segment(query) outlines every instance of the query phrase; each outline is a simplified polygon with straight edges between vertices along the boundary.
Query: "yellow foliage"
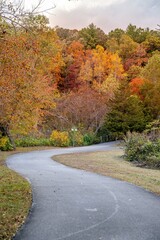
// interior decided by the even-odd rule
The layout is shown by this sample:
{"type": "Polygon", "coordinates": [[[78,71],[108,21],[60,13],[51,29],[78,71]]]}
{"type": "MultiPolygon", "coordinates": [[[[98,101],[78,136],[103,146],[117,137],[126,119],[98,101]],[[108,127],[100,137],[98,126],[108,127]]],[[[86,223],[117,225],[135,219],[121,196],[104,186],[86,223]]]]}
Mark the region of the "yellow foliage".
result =
{"type": "Polygon", "coordinates": [[[0,138],[0,150],[5,151],[9,150],[13,150],[12,144],[11,146],[9,139],[7,139],[9,138],[5,136],[5,137],[0,138]]]}
{"type": "Polygon", "coordinates": [[[62,147],[69,146],[70,140],[69,141],[69,136],[68,132],[62,132],[55,130],[54,130],[51,135],[50,137],[51,143],[55,146],[60,146],[62,147]]]}
{"type": "Polygon", "coordinates": [[[82,146],[83,144],[83,135],[79,132],[77,131],[74,135],[74,139],[75,143],[73,143],[77,146],[82,146]]]}

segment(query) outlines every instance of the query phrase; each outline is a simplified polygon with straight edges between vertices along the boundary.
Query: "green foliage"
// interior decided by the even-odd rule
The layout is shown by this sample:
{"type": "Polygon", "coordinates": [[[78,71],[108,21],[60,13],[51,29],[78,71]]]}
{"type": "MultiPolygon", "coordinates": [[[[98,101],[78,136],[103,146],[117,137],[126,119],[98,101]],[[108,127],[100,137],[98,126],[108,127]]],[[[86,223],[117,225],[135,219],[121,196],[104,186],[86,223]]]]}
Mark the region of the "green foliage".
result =
{"type": "Polygon", "coordinates": [[[154,119],[158,118],[160,114],[160,72],[160,55],[159,53],[155,53],[149,60],[148,63],[143,69],[141,73],[143,78],[147,79],[148,81],[145,82],[141,88],[141,93],[143,97],[143,101],[145,106],[146,106],[148,112],[152,115],[154,119]]]}
{"type": "Polygon", "coordinates": [[[76,146],[85,146],[100,142],[98,138],[92,133],[87,133],[83,135],[78,131],[71,132],[69,133],[65,131],[61,132],[61,131],[54,130],[51,135],[49,139],[40,137],[41,138],[30,137],[30,136],[19,138],[15,140],[16,147],[25,147],[44,146],[55,146],[59,147],[76,146]]]}
{"type": "Polygon", "coordinates": [[[38,14],[40,15],[35,15],[29,14],[28,16],[23,19],[23,26],[27,28],[25,29],[28,29],[33,32],[40,30],[42,31],[43,29],[44,31],[47,30],[47,25],[49,24],[49,20],[46,16],[42,15],[38,14]]]}
{"type": "Polygon", "coordinates": [[[11,143],[10,142],[9,138],[5,136],[6,137],[1,137],[0,140],[0,150],[3,151],[8,151],[13,150],[13,147],[11,143]]]}
{"type": "Polygon", "coordinates": [[[153,141],[149,140],[148,136],[146,134],[134,133],[136,132],[132,133],[128,132],[125,138],[125,159],[129,161],[138,163],[139,165],[152,167],[155,168],[160,168],[160,140],[153,141]]]}
{"type": "Polygon", "coordinates": [[[49,139],[43,138],[26,137],[25,137],[23,138],[17,139],[16,138],[15,143],[17,147],[25,147],[40,146],[50,146],[51,144],[49,139]]]}
{"type": "Polygon", "coordinates": [[[84,133],[83,140],[83,145],[88,146],[86,145],[90,145],[97,142],[96,139],[97,141],[95,134],[90,133],[86,133],[85,135],[84,133]]]}
{"type": "Polygon", "coordinates": [[[93,23],[91,24],[86,28],[81,29],[79,32],[79,34],[85,47],[89,49],[91,48],[92,49],[96,48],[97,45],[101,45],[101,46],[105,47],[107,38],[106,34],[99,28],[97,28],[93,23]]]}
{"type": "Polygon", "coordinates": [[[50,141],[53,146],[64,147],[66,147],[70,145],[70,141],[68,132],[62,132],[55,130],[54,130],[51,135],[50,137],[50,141]]]}
{"type": "Polygon", "coordinates": [[[147,36],[146,40],[142,43],[146,49],[148,53],[152,53],[157,50],[160,51],[160,39],[158,31],[150,31],[150,32],[147,36]]]}
{"type": "Polygon", "coordinates": [[[149,28],[144,29],[142,28],[137,28],[135,25],[129,24],[126,30],[126,34],[132,38],[135,42],[140,43],[144,42],[149,34],[149,28]]]}
{"type": "Polygon", "coordinates": [[[146,65],[142,71],[142,77],[143,77],[151,81],[152,82],[156,83],[160,82],[160,53],[158,52],[156,52],[149,60],[147,65],[146,65]]]}
{"type": "Polygon", "coordinates": [[[131,57],[136,50],[138,46],[138,44],[132,40],[132,38],[125,34],[123,35],[122,36],[120,41],[119,50],[119,54],[123,61],[124,61],[131,57]]]}
{"type": "Polygon", "coordinates": [[[158,120],[155,120],[147,124],[145,131],[146,134],[148,135],[149,139],[153,140],[157,140],[160,139],[160,119],[156,119],[158,120]]]}
{"type": "Polygon", "coordinates": [[[70,144],[73,146],[82,146],[83,144],[83,135],[79,132],[81,131],[71,131],[70,134],[70,144]]]}
{"type": "Polygon", "coordinates": [[[114,102],[112,103],[112,107],[110,113],[106,116],[104,124],[102,128],[102,133],[108,135],[113,136],[113,139],[119,138],[123,136],[128,131],[135,131],[142,132],[145,128],[147,121],[148,121],[144,106],[142,102],[138,96],[136,95],[130,95],[129,89],[124,85],[123,87],[122,85],[116,95],[114,102]]]}
{"type": "Polygon", "coordinates": [[[121,37],[125,34],[125,31],[119,28],[115,28],[117,29],[111,30],[108,34],[108,39],[115,39],[119,45],[121,37]]]}

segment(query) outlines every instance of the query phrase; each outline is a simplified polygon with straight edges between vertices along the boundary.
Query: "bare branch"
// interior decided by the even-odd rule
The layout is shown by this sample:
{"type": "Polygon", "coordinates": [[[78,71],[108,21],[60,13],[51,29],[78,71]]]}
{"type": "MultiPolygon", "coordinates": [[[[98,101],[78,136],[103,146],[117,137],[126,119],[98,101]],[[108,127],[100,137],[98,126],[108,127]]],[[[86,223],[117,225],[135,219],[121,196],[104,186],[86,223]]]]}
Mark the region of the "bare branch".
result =
{"type": "MultiPolygon", "coordinates": [[[[19,0],[21,1],[17,2],[14,0],[11,2],[10,2],[7,0],[1,0],[0,3],[0,26],[2,29],[2,25],[5,23],[7,23],[11,28],[11,25],[14,30],[17,26],[18,27],[26,29],[26,26],[24,26],[24,18],[31,16],[34,16],[39,14],[48,13],[49,15],[49,11],[53,10],[55,8],[55,4],[54,3],[52,7],[42,9],[42,5],[44,5],[45,1],[46,0],[39,0],[39,2],[30,10],[25,10],[24,0],[19,0]]],[[[4,29],[4,26],[3,27],[4,29]]]]}

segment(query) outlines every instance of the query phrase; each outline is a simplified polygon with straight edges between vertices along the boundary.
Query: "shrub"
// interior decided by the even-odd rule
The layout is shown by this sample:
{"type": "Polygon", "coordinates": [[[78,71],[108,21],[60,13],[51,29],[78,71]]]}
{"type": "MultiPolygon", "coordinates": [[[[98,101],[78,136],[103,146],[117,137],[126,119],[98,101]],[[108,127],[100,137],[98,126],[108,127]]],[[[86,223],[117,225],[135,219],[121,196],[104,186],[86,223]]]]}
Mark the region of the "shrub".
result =
{"type": "Polygon", "coordinates": [[[157,156],[152,156],[154,155],[148,156],[146,158],[146,162],[147,166],[151,167],[158,168],[160,169],[160,154],[157,154],[157,156]]]}
{"type": "Polygon", "coordinates": [[[160,119],[156,119],[158,120],[155,120],[147,124],[145,131],[145,132],[151,140],[156,140],[160,139],[160,119]]]}
{"type": "Polygon", "coordinates": [[[135,133],[136,132],[132,133],[128,132],[125,138],[124,137],[125,143],[125,158],[129,161],[140,161],[139,151],[145,142],[146,140],[145,136],[143,134],[135,133]]]}
{"type": "Polygon", "coordinates": [[[3,151],[8,151],[13,150],[13,147],[11,143],[10,142],[9,138],[6,136],[1,138],[0,139],[0,150],[3,151]]]}
{"type": "Polygon", "coordinates": [[[40,146],[50,146],[51,144],[50,145],[50,140],[46,138],[37,138],[29,137],[25,137],[23,138],[17,139],[16,138],[15,143],[17,147],[25,147],[40,146]]]}
{"type": "Polygon", "coordinates": [[[97,140],[96,136],[92,133],[86,133],[85,135],[84,133],[83,140],[83,145],[88,146],[86,145],[90,145],[97,142],[97,140]]]}
{"type": "Polygon", "coordinates": [[[69,136],[68,132],[62,132],[55,130],[54,130],[51,135],[50,137],[50,141],[52,145],[61,147],[65,147],[69,146],[70,142],[69,136]]]}
{"type": "Polygon", "coordinates": [[[142,165],[147,165],[145,166],[160,168],[160,140],[157,140],[153,141],[149,140],[148,136],[144,134],[136,133],[127,133],[126,137],[125,138],[125,158],[129,161],[133,162],[137,162],[142,165]]]}
{"type": "Polygon", "coordinates": [[[78,131],[74,131],[70,132],[70,144],[73,146],[82,146],[83,144],[83,135],[78,131]]]}

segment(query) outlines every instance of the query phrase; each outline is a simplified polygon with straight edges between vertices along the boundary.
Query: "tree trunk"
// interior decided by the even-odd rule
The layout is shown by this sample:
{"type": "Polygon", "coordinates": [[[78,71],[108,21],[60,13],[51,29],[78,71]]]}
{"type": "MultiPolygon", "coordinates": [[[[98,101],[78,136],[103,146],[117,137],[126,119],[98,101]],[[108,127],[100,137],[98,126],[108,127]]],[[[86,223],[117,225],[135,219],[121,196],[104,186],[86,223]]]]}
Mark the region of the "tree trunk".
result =
{"type": "Polygon", "coordinates": [[[10,142],[12,145],[15,151],[16,147],[16,146],[14,141],[10,133],[8,126],[1,125],[0,128],[0,130],[2,134],[2,136],[7,136],[9,138],[10,142]]]}

